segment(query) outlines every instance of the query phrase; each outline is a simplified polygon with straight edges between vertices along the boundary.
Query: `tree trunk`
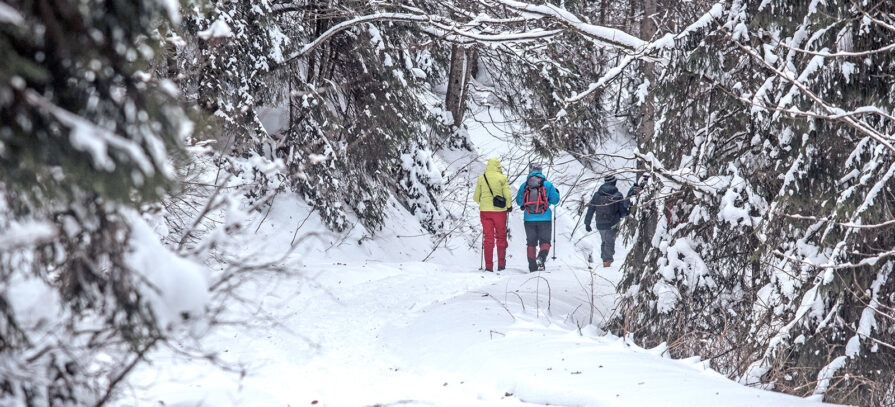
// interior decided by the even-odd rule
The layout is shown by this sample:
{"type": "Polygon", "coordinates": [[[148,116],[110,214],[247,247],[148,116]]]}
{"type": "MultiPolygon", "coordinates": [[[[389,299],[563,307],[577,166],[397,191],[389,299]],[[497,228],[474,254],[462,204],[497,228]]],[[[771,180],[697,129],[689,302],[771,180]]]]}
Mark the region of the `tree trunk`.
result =
{"type": "MultiPolygon", "coordinates": [[[[644,142],[652,138],[655,130],[655,107],[651,98],[647,96],[639,108],[640,120],[636,136],[639,147],[644,142]]],[[[643,14],[640,24],[640,37],[645,40],[649,41],[656,35],[657,29],[654,19],[657,11],[656,0],[642,0],[643,10],[643,14]]],[[[643,62],[642,71],[645,80],[649,81],[650,85],[654,85],[656,77],[655,72],[655,65],[651,62],[643,62]]]]}
{"type": "Polygon", "coordinates": [[[600,10],[599,17],[599,22],[601,26],[604,26],[608,7],[608,0],[601,0],[600,10]]]}
{"type": "Polygon", "coordinates": [[[457,45],[453,45],[452,48],[451,58],[445,102],[446,107],[451,113],[453,117],[453,126],[458,127],[461,125],[466,106],[466,100],[468,92],[468,84],[473,72],[477,53],[473,47],[467,48],[457,45]]]}
{"type": "MultiPolygon", "coordinates": [[[[648,92],[638,111],[639,119],[635,135],[635,140],[639,149],[643,151],[648,150],[648,144],[655,134],[655,106],[652,98],[648,92]]],[[[656,0],[642,0],[643,14],[640,24],[640,32],[641,38],[648,41],[655,36],[657,29],[653,17],[656,13],[656,0]]],[[[659,213],[648,205],[643,205],[638,209],[644,212],[636,216],[638,220],[635,227],[639,230],[639,236],[652,236],[658,223],[659,213]]],[[[645,264],[645,259],[652,245],[647,238],[636,241],[628,257],[629,270],[640,268],[645,264]]],[[[649,81],[650,85],[654,85],[656,76],[654,64],[644,62],[641,67],[644,80],[649,81]]],[[[644,163],[638,160],[637,166],[638,170],[635,182],[640,182],[639,175],[647,170],[644,163]]],[[[636,271],[630,276],[637,276],[636,271]]],[[[627,270],[625,278],[629,278],[627,270]]],[[[638,202],[643,199],[638,197],[638,202]]]]}

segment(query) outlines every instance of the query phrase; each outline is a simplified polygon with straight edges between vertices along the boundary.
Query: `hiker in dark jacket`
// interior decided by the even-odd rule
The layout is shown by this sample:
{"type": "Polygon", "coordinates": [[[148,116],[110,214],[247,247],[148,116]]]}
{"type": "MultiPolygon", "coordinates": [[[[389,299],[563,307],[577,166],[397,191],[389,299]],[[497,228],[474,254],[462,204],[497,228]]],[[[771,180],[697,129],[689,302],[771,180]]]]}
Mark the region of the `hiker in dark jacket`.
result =
{"type": "Polygon", "coordinates": [[[530,173],[526,179],[525,183],[520,186],[517,192],[516,203],[524,212],[524,225],[526,234],[527,254],[530,272],[544,270],[544,266],[550,247],[551,237],[552,215],[550,205],[556,205],[560,199],[559,193],[552,183],[546,180],[539,165],[532,164],[530,173]]]}
{"type": "Polygon", "coordinates": [[[605,183],[599,188],[590,201],[584,222],[586,231],[592,231],[591,220],[596,213],[596,227],[601,237],[601,256],[604,267],[610,267],[615,253],[615,241],[620,220],[630,213],[630,201],[622,196],[616,186],[617,178],[613,175],[605,177],[605,183]]]}

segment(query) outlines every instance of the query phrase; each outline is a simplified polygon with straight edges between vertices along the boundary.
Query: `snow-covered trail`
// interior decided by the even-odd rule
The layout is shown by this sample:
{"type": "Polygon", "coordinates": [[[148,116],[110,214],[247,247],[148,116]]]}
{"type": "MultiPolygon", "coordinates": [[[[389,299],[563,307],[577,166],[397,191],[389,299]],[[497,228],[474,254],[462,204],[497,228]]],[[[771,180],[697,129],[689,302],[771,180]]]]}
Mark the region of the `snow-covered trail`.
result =
{"type": "MultiPolygon", "coordinates": [[[[537,404],[571,406],[649,406],[668,405],[695,406],[815,405],[802,399],[743,387],[702,366],[700,362],[662,358],[660,349],[646,351],[589,326],[578,327],[572,315],[589,297],[589,272],[585,269],[565,268],[546,273],[529,274],[513,269],[501,274],[486,274],[466,267],[417,263],[348,262],[308,265],[311,280],[284,282],[270,287],[262,302],[267,308],[277,313],[283,326],[252,330],[224,329],[208,340],[228,360],[245,362],[252,366],[245,378],[218,372],[212,367],[192,362],[162,361],[154,386],[140,392],[141,405],[194,406],[271,406],[324,405],[328,406],[405,405],[457,406],[537,404]]],[[[610,283],[600,280],[594,286],[601,313],[611,302],[613,290],[610,283]]]]}
{"type": "MultiPolygon", "coordinates": [[[[526,270],[521,213],[511,214],[508,270],[492,274],[478,270],[477,211],[465,212],[468,224],[457,227],[458,235],[432,252],[432,241],[420,232],[418,223],[395,205],[384,229],[371,238],[360,227],[312,241],[292,259],[299,265],[293,275],[242,287],[247,303],[230,311],[237,318],[265,317],[276,324],[259,324],[251,329],[236,325],[219,328],[202,341],[223,360],[245,368],[229,374],[207,363],[164,352],[155,356],[153,365],[142,367],[130,380],[131,391],[119,405],[164,406],[364,406],[383,405],[460,406],[547,405],[574,406],[806,406],[820,403],[742,386],[692,360],[672,360],[662,356],[662,349],[645,350],[595,328],[611,313],[616,296],[614,285],[620,278],[619,266],[627,250],[619,238],[616,263],[610,268],[588,269],[583,252],[600,241],[597,236],[586,236],[578,221],[575,201],[590,195],[597,180],[578,184],[583,170],[575,161],[564,158],[547,173],[569,198],[557,211],[557,259],[548,262],[548,272],[530,274],[526,270]]],[[[511,180],[529,164],[525,152],[503,138],[508,129],[488,122],[501,114],[481,108],[474,113],[469,135],[481,155],[446,152],[442,158],[458,189],[471,187],[489,156],[500,156],[511,180]]],[[[305,230],[323,230],[318,219],[302,220],[311,208],[293,197],[278,198],[258,229],[258,247],[245,250],[280,253],[288,247],[297,224],[305,230]]],[[[625,163],[606,163],[608,168],[625,163]]]]}

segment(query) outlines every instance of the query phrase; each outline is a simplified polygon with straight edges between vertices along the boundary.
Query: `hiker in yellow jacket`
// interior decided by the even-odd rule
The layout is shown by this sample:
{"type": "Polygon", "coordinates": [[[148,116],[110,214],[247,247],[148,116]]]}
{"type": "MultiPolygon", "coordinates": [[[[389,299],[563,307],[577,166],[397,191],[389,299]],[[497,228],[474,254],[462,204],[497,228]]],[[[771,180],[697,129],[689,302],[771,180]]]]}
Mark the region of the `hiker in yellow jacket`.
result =
{"type": "Polygon", "coordinates": [[[473,197],[474,201],[480,205],[480,219],[482,224],[484,237],[483,246],[486,270],[493,273],[493,262],[492,255],[496,242],[498,263],[498,270],[504,270],[506,265],[507,231],[506,226],[508,212],[512,210],[511,198],[512,198],[506,176],[502,173],[500,161],[496,158],[490,158],[487,164],[484,174],[478,177],[475,191],[473,197]]]}

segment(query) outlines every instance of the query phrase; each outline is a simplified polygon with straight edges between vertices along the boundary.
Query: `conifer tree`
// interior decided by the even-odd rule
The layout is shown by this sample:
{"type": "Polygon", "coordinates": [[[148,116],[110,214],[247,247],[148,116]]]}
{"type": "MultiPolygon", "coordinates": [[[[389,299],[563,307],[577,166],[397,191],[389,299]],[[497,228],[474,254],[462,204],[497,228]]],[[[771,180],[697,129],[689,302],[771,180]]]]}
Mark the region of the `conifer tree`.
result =
{"type": "Polygon", "coordinates": [[[641,162],[660,179],[651,196],[640,196],[636,216],[639,227],[619,291],[624,293],[620,313],[612,326],[632,333],[649,345],[667,341],[675,355],[702,354],[717,368],[749,385],[760,383],[803,396],[814,394],[831,401],[875,406],[892,400],[892,358],[892,273],[895,232],[893,220],[895,151],[891,146],[895,126],[891,114],[895,100],[890,73],[895,67],[895,53],[886,50],[895,41],[890,2],[794,1],[726,1],[724,16],[703,35],[677,47],[655,90],[658,112],[655,135],[639,144],[641,162]]]}
{"type": "Polygon", "coordinates": [[[2,6],[0,22],[0,184],[0,359],[0,405],[100,405],[108,402],[131,360],[138,360],[165,335],[142,289],[144,284],[127,257],[133,224],[127,218],[136,206],[159,199],[173,183],[174,161],[181,153],[181,140],[190,130],[176,97],[176,87],[148,73],[165,20],[177,18],[177,12],[156,1],[22,1],[2,6]],[[23,306],[34,300],[41,301],[41,313],[23,306]]]}

